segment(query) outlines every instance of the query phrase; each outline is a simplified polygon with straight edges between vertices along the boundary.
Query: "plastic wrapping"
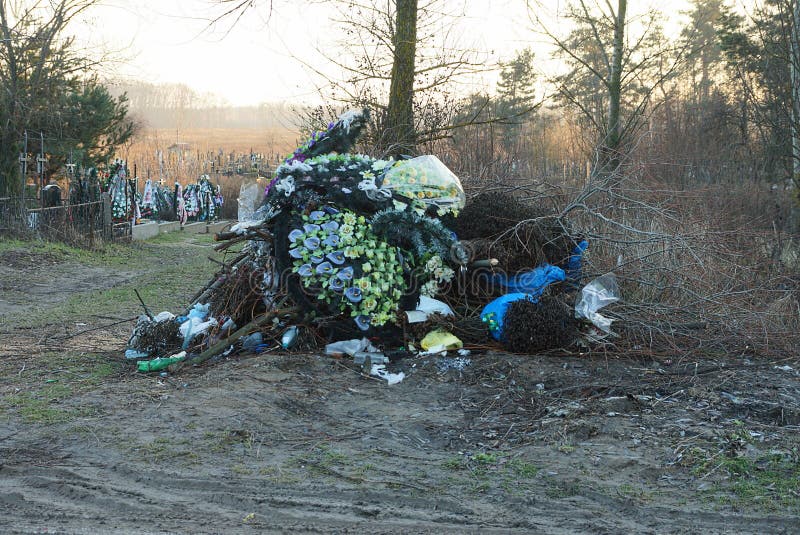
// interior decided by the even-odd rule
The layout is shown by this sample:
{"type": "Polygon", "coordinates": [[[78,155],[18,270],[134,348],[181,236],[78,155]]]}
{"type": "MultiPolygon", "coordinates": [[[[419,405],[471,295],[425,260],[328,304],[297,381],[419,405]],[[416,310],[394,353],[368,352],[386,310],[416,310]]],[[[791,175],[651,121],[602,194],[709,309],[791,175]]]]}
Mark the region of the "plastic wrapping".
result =
{"type": "Polygon", "coordinates": [[[607,333],[610,333],[610,327],[613,320],[605,317],[598,313],[599,310],[608,305],[620,300],[620,292],[614,273],[608,273],[593,280],[582,289],[580,297],[577,302],[575,308],[575,317],[581,319],[586,319],[600,329],[607,333]]]}
{"type": "Polygon", "coordinates": [[[428,205],[432,205],[448,211],[457,211],[462,209],[466,202],[466,197],[462,186],[457,176],[444,165],[436,156],[426,155],[408,160],[399,161],[388,170],[383,177],[381,187],[412,200],[416,199],[428,205]]]}
{"type": "Polygon", "coordinates": [[[242,222],[252,220],[255,213],[260,204],[261,198],[263,194],[262,187],[258,184],[254,182],[242,184],[238,199],[238,221],[242,222]]]}

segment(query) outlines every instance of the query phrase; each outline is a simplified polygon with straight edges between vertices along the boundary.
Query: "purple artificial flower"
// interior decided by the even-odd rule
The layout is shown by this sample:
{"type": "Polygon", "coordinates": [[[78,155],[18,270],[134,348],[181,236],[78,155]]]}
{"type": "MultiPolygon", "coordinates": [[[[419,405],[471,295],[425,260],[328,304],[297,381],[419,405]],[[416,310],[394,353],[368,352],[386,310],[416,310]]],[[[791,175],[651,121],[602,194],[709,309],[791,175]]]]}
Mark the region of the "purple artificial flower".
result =
{"type": "Polygon", "coordinates": [[[311,265],[309,264],[304,264],[298,268],[297,273],[302,277],[307,277],[312,275],[313,274],[313,270],[311,265]]]}
{"type": "Polygon", "coordinates": [[[314,264],[318,264],[322,262],[324,260],[324,256],[320,253],[316,253],[318,254],[315,254],[310,257],[310,261],[314,264]]]}
{"type": "Polygon", "coordinates": [[[289,233],[288,238],[289,242],[292,243],[303,237],[304,233],[302,230],[298,229],[294,229],[289,233]]]}
{"type": "Polygon", "coordinates": [[[270,181],[265,190],[265,195],[269,194],[269,193],[273,187],[278,181],[278,177],[276,176],[270,181]]]}
{"type": "Polygon", "coordinates": [[[322,225],[322,229],[323,229],[330,232],[334,232],[338,230],[339,228],[339,223],[335,221],[329,221],[323,224],[322,225]]]}
{"type": "Polygon", "coordinates": [[[312,211],[309,215],[309,219],[312,221],[317,221],[322,218],[323,218],[325,214],[323,211],[317,210],[316,211],[312,211]]]}
{"type": "Polygon", "coordinates": [[[308,251],[303,247],[298,247],[296,248],[290,249],[289,253],[291,257],[296,259],[300,259],[304,256],[302,255],[308,251]]]}
{"type": "Polygon", "coordinates": [[[315,224],[308,224],[308,223],[303,225],[303,227],[306,233],[311,233],[317,231],[318,231],[322,228],[319,225],[315,224]]]}
{"type": "Polygon", "coordinates": [[[337,265],[341,265],[344,264],[345,260],[344,254],[342,250],[338,250],[327,254],[326,257],[332,262],[337,265]]]}
{"type": "Polygon", "coordinates": [[[344,291],[345,297],[353,303],[359,303],[362,299],[362,293],[360,289],[356,287],[349,287],[344,291]]]}
{"type": "Polygon", "coordinates": [[[334,207],[327,205],[323,207],[323,210],[330,215],[334,215],[340,213],[340,211],[334,207]]]}
{"type": "Polygon", "coordinates": [[[354,275],[354,271],[352,266],[346,266],[337,273],[337,277],[344,281],[348,281],[352,279],[354,275]]]}
{"type": "Polygon", "coordinates": [[[307,249],[313,251],[319,248],[321,241],[318,237],[309,237],[304,240],[303,243],[307,249]]]}
{"type": "Polygon", "coordinates": [[[329,274],[333,271],[333,267],[331,263],[326,261],[321,263],[317,265],[316,270],[317,274],[323,275],[324,274],[329,274]]]}
{"type": "Polygon", "coordinates": [[[332,277],[330,280],[329,285],[330,289],[335,290],[333,291],[340,292],[344,287],[344,281],[343,281],[337,277],[332,277]]]}
{"type": "Polygon", "coordinates": [[[333,247],[337,246],[340,240],[339,236],[336,234],[329,234],[322,243],[327,246],[329,247],[333,247]]]}
{"type": "Polygon", "coordinates": [[[367,315],[359,315],[353,319],[360,330],[365,331],[369,329],[371,320],[371,317],[367,315]]]}

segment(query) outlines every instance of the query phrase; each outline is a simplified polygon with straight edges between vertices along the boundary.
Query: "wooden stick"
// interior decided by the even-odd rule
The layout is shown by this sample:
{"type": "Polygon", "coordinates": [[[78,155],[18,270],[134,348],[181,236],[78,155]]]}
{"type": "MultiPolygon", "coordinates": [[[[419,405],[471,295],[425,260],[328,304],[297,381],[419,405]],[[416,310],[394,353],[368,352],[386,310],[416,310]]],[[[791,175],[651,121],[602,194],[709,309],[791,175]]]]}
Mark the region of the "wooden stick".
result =
{"type": "Polygon", "coordinates": [[[245,235],[241,235],[227,241],[227,242],[214,246],[214,251],[221,251],[226,249],[236,244],[249,239],[249,237],[245,235]]]}
{"type": "Polygon", "coordinates": [[[228,232],[223,232],[215,233],[214,236],[214,241],[226,241],[235,238],[238,234],[235,232],[226,231],[228,232]]]}
{"type": "Polygon", "coordinates": [[[285,309],[280,309],[269,312],[255,319],[226,338],[211,346],[197,356],[188,359],[189,363],[195,365],[204,362],[222,352],[228,347],[242,337],[253,332],[274,318],[283,315],[290,314],[294,314],[300,311],[300,307],[290,307],[285,309]]]}

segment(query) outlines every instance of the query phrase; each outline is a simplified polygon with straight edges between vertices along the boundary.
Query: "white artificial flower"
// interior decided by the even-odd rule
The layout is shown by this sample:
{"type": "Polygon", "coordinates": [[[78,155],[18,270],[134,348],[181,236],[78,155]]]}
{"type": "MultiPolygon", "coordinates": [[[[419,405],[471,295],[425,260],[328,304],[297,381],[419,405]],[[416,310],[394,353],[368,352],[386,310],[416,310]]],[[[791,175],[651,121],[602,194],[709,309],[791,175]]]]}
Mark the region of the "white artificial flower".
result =
{"type": "Polygon", "coordinates": [[[350,110],[340,115],[339,120],[346,132],[349,132],[352,123],[362,117],[362,112],[358,110],[350,110]]]}
{"type": "Polygon", "coordinates": [[[292,176],[288,176],[281,180],[274,186],[277,191],[282,191],[286,197],[290,196],[295,190],[295,181],[292,176]]]}
{"type": "Polygon", "coordinates": [[[384,169],[392,163],[391,161],[383,160],[375,160],[372,165],[372,169],[375,171],[380,171],[384,169]]]}

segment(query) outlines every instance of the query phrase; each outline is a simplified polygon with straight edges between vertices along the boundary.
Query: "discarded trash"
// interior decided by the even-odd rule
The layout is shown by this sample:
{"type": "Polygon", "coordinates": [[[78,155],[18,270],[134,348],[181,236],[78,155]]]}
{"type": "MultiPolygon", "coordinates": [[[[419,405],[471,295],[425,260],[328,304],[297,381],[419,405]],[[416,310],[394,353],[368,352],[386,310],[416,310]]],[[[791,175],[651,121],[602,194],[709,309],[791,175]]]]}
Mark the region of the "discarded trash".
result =
{"type": "Polygon", "coordinates": [[[150,356],[150,352],[141,351],[134,349],[126,349],[125,354],[125,359],[139,359],[146,358],[150,356]]]}
{"type": "Polygon", "coordinates": [[[289,349],[295,342],[297,338],[298,332],[298,327],[293,325],[288,328],[284,333],[281,338],[281,344],[284,349],[289,349]]]}
{"type": "Polygon", "coordinates": [[[495,299],[485,306],[481,313],[481,319],[487,324],[492,337],[496,340],[501,340],[503,331],[503,321],[508,307],[512,302],[530,298],[533,302],[537,302],[529,294],[523,293],[509,293],[495,299]]]}
{"type": "Polygon", "coordinates": [[[385,365],[381,364],[372,364],[370,375],[379,377],[387,381],[388,384],[391,385],[396,384],[400,382],[405,378],[404,372],[392,373],[387,370],[385,365]]]}
{"type": "Polygon", "coordinates": [[[258,207],[263,196],[263,188],[256,182],[242,184],[240,190],[238,200],[238,221],[243,222],[251,220],[255,212],[258,207]]]}
{"type": "Polygon", "coordinates": [[[245,336],[241,338],[242,345],[242,349],[246,351],[252,352],[256,351],[257,347],[263,343],[263,338],[261,332],[256,332],[249,335],[245,336]]]}
{"type": "Polygon", "coordinates": [[[390,360],[387,356],[382,353],[378,352],[356,352],[353,356],[353,363],[363,365],[368,358],[372,364],[387,364],[390,360]]]}
{"type": "Polygon", "coordinates": [[[463,348],[463,342],[451,333],[443,331],[437,330],[431,332],[423,338],[420,342],[421,347],[426,350],[431,351],[453,350],[463,348]]]}
{"type": "Polygon", "coordinates": [[[409,323],[415,323],[424,322],[431,314],[438,313],[444,316],[454,316],[454,313],[449,305],[441,301],[427,296],[421,295],[416,310],[410,311],[406,311],[407,318],[409,323]]]}
{"type": "MultiPolygon", "coordinates": [[[[192,308],[178,319],[166,312],[137,324],[128,347],[132,359],[168,355],[184,348],[194,365],[238,351],[266,351],[276,337],[285,350],[298,346],[307,349],[314,340],[331,340],[324,352],[336,357],[351,356],[369,372],[399,383],[403,374],[391,374],[380,366],[409,355],[416,345],[431,355],[487,342],[490,334],[509,348],[509,340],[523,339],[530,331],[551,329],[549,324],[517,321],[519,337],[505,338],[502,332],[510,304],[525,299],[525,306],[565,291],[566,284],[553,284],[569,279],[574,286],[581,277],[582,259],[588,243],[574,239],[568,220],[517,200],[512,193],[481,194],[468,204],[460,181],[435,155],[397,161],[350,153],[360,131],[369,124],[369,110],[347,112],[322,132],[316,132],[278,167],[266,190],[251,184],[240,190],[240,219],[229,231],[215,234],[215,251],[226,251],[220,271],[190,300],[192,308]],[[300,324],[315,336],[300,337],[300,324]],[[498,298],[498,289],[511,292],[498,298]],[[480,318],[472,312],[483,308],[480,318]]],[[[161,365],[160,359],[153,359],[141,368],[161,365]]],[[[468,362],[468,351],[461,351],[458,358],[468,362]]],[[[597,313],[600,305],[586,313],[597,313]]]]}
{"type": "Polygon", "coordinates": [[[566,276],[564,270],[556,266],[545,264],[532,270],[509,277],[504,274],[497,273],[493,275],[493,281],[498,284],[506,288],[511,292],[528,294],[533,298],[537,298],[552,283],[565,280],[566,276]]]}
{"type": "Polygon", "coordinates": [[[340,357],[346,355],[352,356],[361,351],[378,352],[378,348],[377,350],[366,337],[361,339],[355,339],[340,341],[326,345],[325,352],[328,356],[340,357]]]}
{"type": "Polygon", "coordinates": [[[211,326],[217,325],[216,320],[212,317],[207,320],[209,313],[209,304],[195,304],[185,319],[180,325],[179,330],[184,339],[182,349],[187,349],[193,339],[197,336],[206,333],[211,326]]]}
{"type": "Polygon", "coordinates": [[[579,299],[575,306],[575,317],[580,319],[585,318],[600,329],[607,333],[610,333],[610,326],[613,320],[605,317],[596,312],[609,304],[619,301],[620,297],[619,288],[615,277],[613,273],[608,273],[597,278],[592,281],[583,288],[579,299]]]}
{"type": "Polygon", "coordinates": [[[138,371],[143,372],[157,371],[162,370],[173,364],[186,359],[186,351],[182,351],[174,356],[143,361],[139,361],[137,364],[138,371]]]}
{"type": "Polygon", "coordinates": [[[467,366],[471,365],[471,359],[460,357],[454,358],[442,357],[436,360],[436,367],[440,373],[445,373],[450,370],[456,370],[460,372],[467,366]]]}

